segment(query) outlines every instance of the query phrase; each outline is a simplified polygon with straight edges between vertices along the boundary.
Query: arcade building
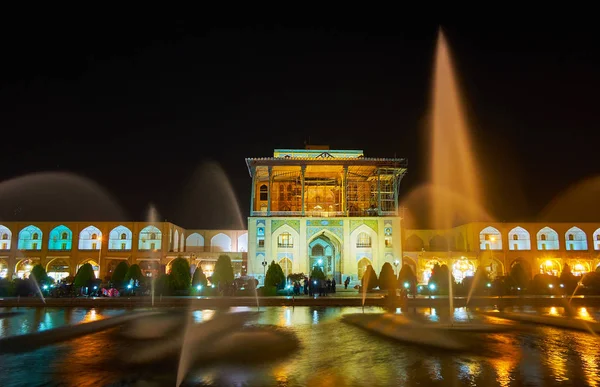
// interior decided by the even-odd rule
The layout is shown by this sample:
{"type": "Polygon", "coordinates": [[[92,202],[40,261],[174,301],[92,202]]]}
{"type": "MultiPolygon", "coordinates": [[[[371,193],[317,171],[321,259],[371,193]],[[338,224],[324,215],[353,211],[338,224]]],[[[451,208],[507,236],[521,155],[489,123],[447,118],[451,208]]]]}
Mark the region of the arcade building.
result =
{"type": "Polygon", "coordinates": [[[484,268],[492,278],[507,275],[515,263],[520,263],[532,277],[539,273],[559,276],[567,264],[574,275],[600,270],[600,223],[472,222],[449,229],[406,229],[398,203],[400,183],[407,170],[406,158],[366,158],[362,150],[332,150],[325,146],[309,146],[305,149],[276,149],[272,157],[245,159],[252,180],[248,230],[200,230],[186,229],[169,222],[0,222],[0,278],[28,278],[32,266],[42,264],[49,275],[57,280],[74,274],[83,263],[91,263],[98,278],[107,279],[120,261],[139,264],[145,275],[152,276],[169,271],[171,262],[178,257],[186,258],[192,267],[200,267],[211,277],[218,255],[225,254],[232,258],[235,276],[253,276],[263,283],[267,265],[272,261],[279,263],[285,273],[309,273],[316,265],[340,284],[349,276],[354,284],[360,280],[367,266],[371,264],[378,274],[384,263],[389,262],[398,273],[403,264],[410,266],[421,284],[427,283],[435,263],[448,265],[457,281],[474,274],[478,268],[484,268]]]}

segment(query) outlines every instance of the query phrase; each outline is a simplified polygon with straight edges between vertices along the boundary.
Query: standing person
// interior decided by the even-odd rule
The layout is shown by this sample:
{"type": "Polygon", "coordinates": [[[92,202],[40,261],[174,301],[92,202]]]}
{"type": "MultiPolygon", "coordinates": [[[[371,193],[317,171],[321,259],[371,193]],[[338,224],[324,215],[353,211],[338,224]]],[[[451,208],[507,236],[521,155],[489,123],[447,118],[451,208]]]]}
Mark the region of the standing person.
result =
{"type": "Polygon", "coordinates": [[[345,289],[347,289],[350,282],[350,278],[349,276],[345,279],[344,284],[345,289]]]}
{"type": "Polygon", "coordinates": [[[335,278],[332,279],[331,288],[332,292],[335,293],[336,291],[336,283],[335,278]]]}

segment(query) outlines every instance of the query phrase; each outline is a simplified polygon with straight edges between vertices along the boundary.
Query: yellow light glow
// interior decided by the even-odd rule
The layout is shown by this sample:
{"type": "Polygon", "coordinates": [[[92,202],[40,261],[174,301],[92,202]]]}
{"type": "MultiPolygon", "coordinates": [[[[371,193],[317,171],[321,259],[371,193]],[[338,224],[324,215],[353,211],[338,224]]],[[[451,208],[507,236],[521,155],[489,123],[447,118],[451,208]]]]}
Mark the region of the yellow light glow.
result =
{"type": "Polygon", "coordinates": [[[558,312],[556,307],[551,307],[549,313],[549,314],[554,316],[558,315],[558,312]]]}
{"type": "Polygon", "coordinates": [[[551,260],[547,260],[545,263],[546,267],[551,267],[553,266],[553,262],[551,260]]]}

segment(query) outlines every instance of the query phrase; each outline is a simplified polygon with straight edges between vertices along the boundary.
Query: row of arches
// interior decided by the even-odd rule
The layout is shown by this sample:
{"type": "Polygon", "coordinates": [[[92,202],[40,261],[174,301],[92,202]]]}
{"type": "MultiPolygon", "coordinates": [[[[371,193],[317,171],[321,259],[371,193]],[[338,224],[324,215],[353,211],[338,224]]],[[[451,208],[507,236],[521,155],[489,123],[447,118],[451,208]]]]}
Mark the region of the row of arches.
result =
{"type": "MultiPolygon", "coordinates": [[[[51,230],[48,237],[48,250],[61,251],[70,251],[73,246],[73,233],[71,229],[64,225],[59,225],[51,230]]],[[[43,233],[40,228],[34,225],[29,225],[20,230],[18,235],[17,246],[19,250],[41,250],[43,242],[43,233]]],[[[131,250],[133,241],[133,234],[131,230],[121,225],[116,227],[109,232],[108,246],[109,250],[131,250]]],[[[141,230],[139,234],[138,245],[138,250],[159,250],[162,246],[162,233],[157,227],[150,225],[141,230]]],[[[100,229],[92,225],[85,228],[79,233],[78,246],[78,250],[99,250],[103,239],[103,235],[100,229]]],[[[6,226],[0,225],[0,248],[3,250],[10,250],[11,246],[12,232],[6,226]]]]}
{"type": "MultiPolygon", "coordinates": [[[[73,231],[65,225],[59,225],[52,229],[47,238],[48,250],[57,251],[70,251],[73,247],[73,231]]],[[[133,232],[127,226],[119,225],[110,231],[108,237],[108,249],[112,251],[130,251],[134,245],[133,232]]],[[[18,235],[17,246],[18,250],[41,250],[44,240],[43,230],[34,225],[29,225],[20,230],[18,235]]],[[[162,250],[163,234],[156,226],[150,225],[143,228],[139,233],[137,244],[137,250],[162,250]]],[[[82,250],[100,250],[103,239],[103,235],[100,229],[92,225],[84,228],[79,234],[77,249],[82,250]]],[[[174,229],[173,238],[173,251],[184,251],[187,247],[192,251],[205,246],[204,236],[196,232],[192,233],[185,238],[184,233],[174,229]]],[[[214,251],[232,252],[232,238],[224,233],[219,233],[211,238],[210,244],[214,251]]],[[[0,224],[0,250],[11,250],[12,232],[8,227],[0,224]]],[[[238,251],[243,252],[247,251],[248,241],[248,234],[244,233],[237,238],[238,251]]]]}
{"type": "MultiPolygon", "coordinates": [[[[460,233],[455,236],[445,237],[441,235],[434,235],[429,241],[429,251],[466,250],[464,236],[460,233]]],[[[537,250],[559,250],[561,245],[559,235],[555,230],[550,227],[546,226],[537,231],[534,243],[537,250]]],[[[479,236],[479,246],[480,250],[502,250],[504,247],[502,234],[499,230],[492,226],[488,226],[480,231],[479,236]]],[[[508,233],[508,250],[532,250],[532,242],[530,234],[525,228],[518,226],[511,229],[508,233]]],[[[574,226],[565,232],[564,239],[564,245],[566,250],[589,250],[587,234],[578,227],[574,226]]],[[[419,251],[425,248],[425,243],[418,235],[413,234],[405,240],[405,251],[419,251]]],[[[593,250],[600,250],[600,227],[592,235],[593,250]]]]}

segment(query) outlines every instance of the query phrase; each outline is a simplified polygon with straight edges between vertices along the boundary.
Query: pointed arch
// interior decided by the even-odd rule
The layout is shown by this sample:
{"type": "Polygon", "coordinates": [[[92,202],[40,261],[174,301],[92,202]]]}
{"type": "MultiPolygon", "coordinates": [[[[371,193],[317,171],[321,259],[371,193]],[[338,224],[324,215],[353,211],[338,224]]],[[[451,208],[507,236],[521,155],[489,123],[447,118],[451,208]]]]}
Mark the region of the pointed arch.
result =
{"type": "Polygon", "coordinates": [[[537,250],[559,250],[559,242],[558,233],[553,229],[547,226],[539,230],[536,236],[537,242],[537,250]]]}
{"type": "Polygon", "coordinates": [[[531,238],[529,232],[522,227],[518,226],[510,230],[508,234],[508,238],[509,250],[531,250],[531,238]]]}
{"type": "Polygon", "coordinates": [[[7,227],[1,224],[0,225],[0,250],[10,250],[11,248],[12,234],[11,230],[7,227]]]}
{"type": "Polygon", "coordinates": [[[598,251],[599,249],[600,251],[600,228],[599,228],[595,230],[593,234],[593,241],[594,249],[598,251]]]}
{"type": "Polygon", "coordinates": [[[156,226],[152,225],[148,225],[141,230],[139,234],[138,246],[138,250],[162,250],[162,234],[160,230],[156,226]]]}
{"type": "Polygon", "coordinates": [[[42,237],[43,235],[41,229],[33,225],[29,225],[24,228],[19,232],[18,241],[18,250],[30,250],[37,251],[41,250],[42,244],[42,237]]]}
{"type": "Polygon", "coordinates": [[[178,252],[179,250],[179,233],[177,229],[176,228],[174,232],[173,243],[173,250],[174,252],[178,252]]]}
{"type": "Polygon", "coordinates": [[[247,252],[248,250],[248,234],[247,232],[240,235],[237,240],[237,248],[238,252],[247,252]]]}
{"type": "Polygon", "coordinates": [[[69,228],[64,225],[58,225],[50,231],[49,236],[48,246],[48,250],[59,251],[70,251],[72,248],[72,232],[69,228]]]}
{"type": "Polygon", "coordinates": [[[406,251],[421,251],[424,247],[424,243],[423,239],[418,236],[417,234],[412,234],[406,239],[404,249],[406,251]]]}
{"type": "Polygon", "coordinates": [[[221,232],[215,235],[211,238],[211,252],[231,252],[231,246],[232,244],[231,237],[226,234],[221,232]]]}
{"type": "Polygon", "coordinates": [[[194,232],[187,236],[186,241],[186,251],[203,251],[204,245],[205,245],[205,241],[203,236],[197,232],[194,232]]]}
{"type": "Polygon", "coordinates": [[[480,250],[502,250],[502,236],[499,230],[492,226],[488,226],[481,230],[480,234],[480,250]]]}
{"type": "Polygon", "coordinates": [[[111,230],[109,233],[109,240],[108,249],[118,251],[126,251],[132,249],[132,245],[133,233],[127,226],[119,225],[111,230]]]}
{"type": "Polygon", "coordinates": [[[357,262],[357,266],[358,280],[360,281],[364,275],[366,271],[368,266],[371,265],[372,267],[372,263],[371,260],[365,257],[363,257],[357,262]]]}
{"type": "Polygon", "coordinates": [[[585,232],[578,227],[574,226],[570,228],[570,229],[566,231],[565,235],[566,247],[567,250],[588,250],[587,240],[587,236],[585,232]]]}
{"type": "Polygon", "coordinates": [[[49,277],[51,277],[57,282],[69,276],[70,270],[70,266],[68,260],[61,258],[54,258],[49,261],[46,265],[45,269],[49,277]]]}
{"type": "Polygon", "coordinates": [[[448,243],[447,239],[443,236],[438,234],[435,234],[429,241],[429,250],[432,251],[448,251],[448,243]]]}
{"type": "Polygon", "coordinates": [[[99,250],[101,246],[102,232],[96,226],[90,225],[82,230],[79,234],[79,239],[78,250],[99,250]]]}

